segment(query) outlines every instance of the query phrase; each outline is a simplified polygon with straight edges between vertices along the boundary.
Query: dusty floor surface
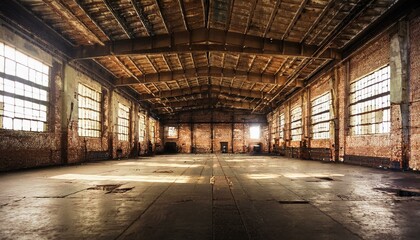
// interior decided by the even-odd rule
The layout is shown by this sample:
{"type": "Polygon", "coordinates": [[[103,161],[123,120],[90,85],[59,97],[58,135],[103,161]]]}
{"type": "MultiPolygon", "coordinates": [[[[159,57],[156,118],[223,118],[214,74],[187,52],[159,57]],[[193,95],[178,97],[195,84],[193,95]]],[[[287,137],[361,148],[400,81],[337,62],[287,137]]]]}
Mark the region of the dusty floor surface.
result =
{"type": "Polygon", "coordinates": [[[0,174],[0,239],[216,239],[395,239],[420,239],[420,196],[398,196],[417,194],[420,188],[420,174],[395,172],[347,165],[264,156],[234,155],[208,155],[172,155],[91,163],[77,166],[46,168],[0,174]],[[408,190],[415,193],[402,191],[398,193],[398,189],[408,190]]]}

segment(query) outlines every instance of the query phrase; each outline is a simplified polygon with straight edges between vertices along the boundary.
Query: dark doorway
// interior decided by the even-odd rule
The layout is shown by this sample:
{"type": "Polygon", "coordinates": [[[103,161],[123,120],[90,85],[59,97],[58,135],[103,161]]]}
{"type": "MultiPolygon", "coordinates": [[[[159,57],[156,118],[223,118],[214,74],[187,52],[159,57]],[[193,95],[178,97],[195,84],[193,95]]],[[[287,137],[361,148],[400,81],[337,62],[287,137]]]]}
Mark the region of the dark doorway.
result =
{"type": "Polygon", "coordinates": [[[228,153],[228,142],[220,142],[221,148],[221,153],[228,153]]]}
{"type": "Polygon", "coordinates": [[[166,142],[164,148],[165,153],[177,153],[177,146],[176,142],[166,142]]]}

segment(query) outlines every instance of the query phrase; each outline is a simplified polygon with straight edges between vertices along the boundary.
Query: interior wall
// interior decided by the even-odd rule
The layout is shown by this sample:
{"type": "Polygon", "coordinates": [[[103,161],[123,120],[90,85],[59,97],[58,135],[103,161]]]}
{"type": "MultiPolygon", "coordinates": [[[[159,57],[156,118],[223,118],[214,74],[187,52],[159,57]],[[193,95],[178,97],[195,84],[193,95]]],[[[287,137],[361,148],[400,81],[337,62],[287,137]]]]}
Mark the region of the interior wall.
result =
{"type": "Polygon", "coordinates": [[[410,86],[409,84],[410,92],[410,157],[409,166],[413,169],[420,170],[420,40],[420,16],[416,16],[409,20],[409,34],[410,38],[409,47],[409,68],[410,86]]]}
{"type": "Polygon", "coordinates": [[[50,89],[48,95],[48,99],[50,103],[47,110],[49,112],[48,119],[48,131],[42,132],[15,131],[4,129],[0,129],[0,170],[7,170],[21,168],[34,167],[58,164],[62,164],[61,118],[61,114],[62,106],[60,102],[62,98],[62,92],[63,88],[62,81],[62,64],[59,60],[54,59],[46,52],[5,28],[0,25],[0,37],[1,41],[9,45],[16,46],[23,52],[39,60],[43,60],[43,62],[51,67],[50,76],[50,89]]]}
{"type": "MultiPolygon", "coordinates": [[[[347,70],[349,74],[347,84],[348,84],[382,67],[390,64],[390,38],[389,33],[385,33],[378,39],[367,46],[349,59],[348,62],[349,69],[347,70]]],[[[390,140],[391,134],[358,135],[360,136],[351,135],[348,131],[346,134],[346,145],[344,145],[346,155],[381,157],[390,158],[391,154],[390,145],[390,140]]],[[[391,122],[396,120],[391,114],[391,122]]],[[[344,98],[346,95],[339,97],[344,98]]],[[[347,79],[344,76],[343,79],[347,79]]]]}
{"type": "MultiPolygon", "coordinates": [[[[48,97],[49,106],[47,112],[48,129],[44,132],[35,132],[0,129],[0,171],[45,166],[68,164],[74,164],[92,160],[100,160],[121,157],[136,156],[140,154],[149,154],[149,121],[152,117],[150,113],[125,93],[111,87],[108,82],[112,79],[104,79],[100,76],[90,75],[80,66],[74,66],[67,63],[65,59],[54,56],[42,49],[48,48],[48,46],[38,47],[23,36],[14,33],[4,26],[0,26],[1,40],[2,41],[51,66],[48,97]],[[78,129],[78,112],[79,108],[78,97],[78,86],[79,82],[102,94],[101,107],[101,137],[87,137],[79,136],[78,129]],[[130,132],[128,141],[119,141],[117,126],[118,120],[118,101],[130,107],[130,132]],[[146,115],[146,135],[143,141],[139,142],[138,125],[140,111],[146,115]],[[117,154],[118,149],[122,150],[122,154],[117,154]]],[[[160,150],[161,140],[159,121],[157,121],[155,139],[151,150],[156,151],[160,150]]]]}
{"type": "MultiPolygon", "coordinates": [[[[420,136],[419,127],[420,93],[419,86],[420,66],[419,61],[420,45],[418,40],[420,36],[420,16],[409,16],[407,20],[400,21],[380,35],[376,36],[367,44],[358,49],[348,58],[343,61],[333,69],[312,80],[308,86],[302,89],[267,115],[270,127],[284,128],[285,132],[283,140],[278,134],[279,130],[271,130],[271,136],[280,138],[279,147],[299,147],[305,140],[308,148],[330,148],[332,159],[349,163],[376,167],[395,168],[400,169],[405,167],[404,161],[408,161],[408,168],[418,170],[420,166],[420,158],[419,144],[420,136]],[[349,131],[349,87],[350,83],[386,65],[391,66],[391,129],[389,133],[369,135],[352,135],[349,131]],[[331,112],[330,139],[317,140],[311,137],[310,116],[310,100],[328,91],[332,93],[333,101],[331,112]],[[290,132],[290,111],[299,99],[303,99],[302,105],[308,115],[303,125],[302,142],[291,141],[290,132]],[[285,113],[286,126],[276,126],[280,113],[285,113]],[[408,126],[404,121],[405,117],[410,119],[408,126]],[[409,102],[404,100],[406,95],[410,95],[409,102]],[[405,110],[405,104],[409,105],[409,111],[405,110]],[[405,138],[409,138],[409,143],[405,144],[405,138]],[[407,128],[409,133],[405,133],[407,128]]],[[[275,142],[271,138],[270,142],[275,142]]]]}
{"type": "Polygon", "coordinates": [[[262,152],[268,152],[268,129],[266,117],[262,115],[255,115],[218,111],[198,111],[177,115],[162,120],[162,125],[168,127],[170,126],[178,128],[178,138],[171,138],[164,135],[164,143],[169,142],[175,142],[182,153],[221,153],[221,142],[228,142],[228,153],[241,153],[254,151],[254,145],[260,144],[262,148],[262,152]],[[261,134],[259,139],[250,139],[249,128],[254,125],[260,125],[261,134]]]}

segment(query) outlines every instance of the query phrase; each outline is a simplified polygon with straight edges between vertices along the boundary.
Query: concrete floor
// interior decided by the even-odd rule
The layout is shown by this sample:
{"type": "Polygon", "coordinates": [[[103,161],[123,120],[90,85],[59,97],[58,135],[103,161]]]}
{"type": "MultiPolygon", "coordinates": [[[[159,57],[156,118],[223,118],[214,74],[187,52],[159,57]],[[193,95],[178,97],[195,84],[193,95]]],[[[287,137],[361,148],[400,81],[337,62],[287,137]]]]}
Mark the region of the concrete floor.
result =
{"type": "Polygon", "coordinates": [[[395,172],[340,164],[333,164],[276,157],[240,155],[173,155],[92,163],[76,166],[39,169],[0,174],[0,239],[220,239],[416,239],[420,239],[420,197],[397,196],[396,189],[420,190],[420,174],[395,172]]]}

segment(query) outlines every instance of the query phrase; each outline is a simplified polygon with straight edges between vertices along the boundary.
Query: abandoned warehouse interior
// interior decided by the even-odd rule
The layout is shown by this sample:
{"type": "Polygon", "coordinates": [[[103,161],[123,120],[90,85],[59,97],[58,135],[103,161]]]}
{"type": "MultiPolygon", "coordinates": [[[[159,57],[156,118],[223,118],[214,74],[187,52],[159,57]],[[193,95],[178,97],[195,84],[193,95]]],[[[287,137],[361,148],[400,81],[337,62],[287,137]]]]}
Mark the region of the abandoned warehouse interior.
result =
{"type": "Polygon", "coordinates": [[[282,159],[291,158],[357,165],[418,173],[420,167],[420,1],[406,0],[266,0],[203,0],[199,1],[135,0],[0,0],[0,172],[59,166],[71,166],[104,160],[131,159],[165,159],[170,152],[203,158],[207,154],[235,158],[249,154],[270,156],[270,161],[281,163],[282,159]]]}
{"type": "Polygon", "coordinates": [[[272,2],[246,1],[144,1],[45,1],[23,0],[2,2],[0,82],[1,156],[0,169],[5,170],[78,163],[93,160],[133,156],[170,151],[185,153],[247,153],[255,151],[301,158],[334,161],[379,167],[419,170],[418,123],[418,49],[419,19],[414,1],[276,1],[272,2]],[[251,128],[258,133],[250,137],[251,128]]]}

